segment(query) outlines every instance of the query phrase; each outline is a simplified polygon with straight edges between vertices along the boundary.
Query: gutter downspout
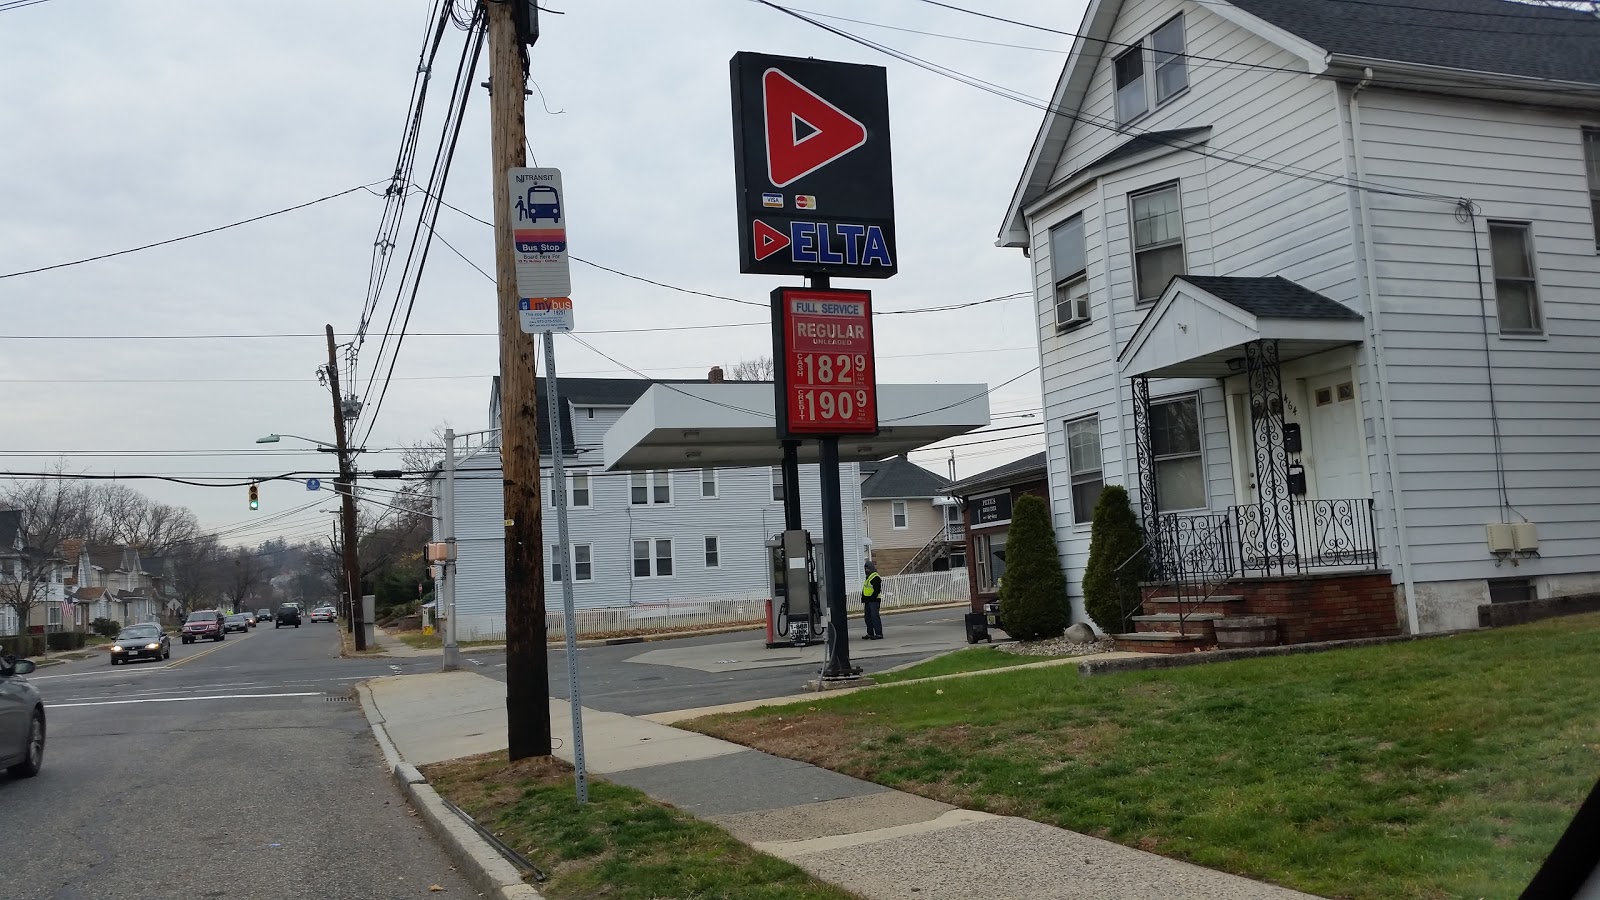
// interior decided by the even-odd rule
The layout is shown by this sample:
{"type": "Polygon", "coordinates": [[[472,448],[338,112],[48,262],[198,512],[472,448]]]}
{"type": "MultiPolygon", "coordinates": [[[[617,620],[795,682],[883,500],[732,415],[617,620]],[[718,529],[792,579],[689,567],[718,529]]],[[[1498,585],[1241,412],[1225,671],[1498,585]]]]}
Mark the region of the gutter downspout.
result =
{"type": "Polygon", "coordinates": [[[1103,289],[1106,300],[1108,350],[1113,384],[1114,414],[1119,454],[1119,476],[1123,485],[1127,487],[1127,447],[1124,420],[1123,389],[1122,385],[1119,354],[1120,348],[1117,334],[1116,313],[1110,288],[1108,232],[1108,216],[1106,206],[1105,180],[1102,176],[1098,181],[1098,202],[1100,233],[1101,264],[1103,272],[1103,289]]]}
{"type": "Polygon", "coordinates": [[[1408,633],[1417,634],[1420,629],[1407,533],[1405,503],[1401,486],[1397,452],[1394,445],[1394,428],[1385,350],[1381,325],[1381,306],[1375,269],[1371,217],[1365,188],[1366,173],[1361,144],[1361,129],[1358,96],[1374,80],[1371,67],[1364,70],[1362,79],[1351,92],[1348,101],[1356,192],[1362,233],[1362,254],[1366,280],[1368,344],[1375,368],[1375,385],[1379,393],[1381,432],[1395,524],[1395,550],[1401,569],[1407,619],[1408,633]]]}

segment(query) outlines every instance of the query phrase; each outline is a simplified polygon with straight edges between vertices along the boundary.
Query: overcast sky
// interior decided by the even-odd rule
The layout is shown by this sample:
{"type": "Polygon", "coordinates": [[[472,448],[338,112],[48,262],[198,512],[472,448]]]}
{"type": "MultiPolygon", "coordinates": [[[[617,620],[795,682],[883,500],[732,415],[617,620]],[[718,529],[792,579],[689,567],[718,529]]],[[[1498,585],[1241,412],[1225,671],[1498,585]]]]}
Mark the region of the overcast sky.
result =
{"type": "MultiPolygon", "coordinates": [[[[391,174],[430,3],[420,0],[288,0],[227,4],[198,0],[51,0],[0,14],[0,275],[197,232],[386,178],[391,174]]],[[[538,163],[563,169],[573,252],[605,265],[686,288],[760,301],[784,279],[738,275],[727,60],[739,49],[877,64],[888,67],[899,235],[899,276],[869,284],[879,310],[954,304],[1028,289],[1028,264],[1018,251],[994,248],[994,237],[1042,113],[913,67],[746,0],[550,0],[534,57],[528,128],[538,163]]],[[[79,472],[265,475],[331,468],[328,455],[255,445],[269,431],[332,440],[329,397],[313,373],[326,360],[325,323],[346,340],[359,321],[382,200],[359,192],[255,224],[117,258],[0,281],[0,335],[49,335],[45,340],[0,339],[0,466],[13,473],[47,469],[60,454],[79,472]],[[264,339],[151,340],[141,335],[308,334],[264,339]]],[[[440,422],[465,430],[485,428],[490,379],[497,369],[493,284],[438,244],[434,246],[389,391],[366,446],[392,447],[422,439],[440,422]]],[[[1048,97],[1070,44],[1067,37],[974,18],[912,0],[793,0],[800,8],[869,22],[1041,49],[994,46],[830,19],[837,26],[1031,96],[1048,97]]],[[[1026,297],[964,310],[880,319],[876,338],[880,382],[1004,382],[1038,365],[1031,302],[1026,297]]],[[[579,330],[765,321],[763,310],[669,291],[575,264],[573,278],[579,330]]],[[[765,324],[694,332],[584,335],[598,349],[654,377],[688,377],[771,352],[765,324]]],[[[189,506],[212,528],[311,506],[237,535],[243,541],[326,534],[333,504],[284,481],[264,486],[261,513],[248,513],[244,491],[131,482],[155,498],[189,506]]],[[[445,199],[488,219],[491,215],[486,92],[474,91],[445,199]]],[[[1082,4],[1041,0],[967,0],[984,11],[1068,31],[1078,27],[1082,4]]],[[[451,30],[433,83],[417,178],[428,170],[463,32],[451,30]]],[[[438,232],[485,269],[493,269],[492,230],[445,209],[438,232]]],[[[1036,438],[957,449],[957,472],[964,477],[1041,448],[1036,438]]],[[[557,343],[561,374],[627,377],[617,365],[564,338],[557,343]]],[[[990,397],[996,414],[1040,407],[1038,375],[1029,374],[990,397]]],[[[359,392],[378,360],[376,335],[361,351],[359,392]]],[[[944,474],[947,450],[912,457],[944,474]]],[[[372,332],[379,336],[394,296],[392,281],[372,332]]],[[[398,462],[371,454],[362,468],[398,462]]]]}

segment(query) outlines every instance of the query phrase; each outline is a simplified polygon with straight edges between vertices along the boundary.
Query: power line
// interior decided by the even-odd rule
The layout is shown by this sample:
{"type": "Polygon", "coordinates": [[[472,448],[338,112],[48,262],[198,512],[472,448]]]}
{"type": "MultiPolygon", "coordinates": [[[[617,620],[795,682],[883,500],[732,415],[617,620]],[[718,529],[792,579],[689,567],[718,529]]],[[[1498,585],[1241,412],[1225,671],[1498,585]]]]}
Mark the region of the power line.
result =
{"type": "Polygon", "coordinates": [[[1212,150],[1196,143],[1186,143],[1151,130],[1133,128],[1081,112],[1058,107],[1051,103],[921,58],[814,19],[767,0],[750,0],[848,40],[928,71],[1003,98],[1118,134],[1145,139],[1152,143],[1224,162],[1327,185],[1365,190],[1371,193],[1431,200],[1455,205],[1457,198],[1417,191],[1377,187],[1340,176],[1329,175],[1288,164],[1255,159],[1240,153],[1212,150]]]}
{"type": "Polygon", "coordinates": [[[39,273],[107,259],[171,244],[219,232],[285,214],[364,190],[369,191],[373,185],[383,184],[387,179],[353,187],[305,202],[209,229],[126,249],[75,260],[8,273],[0,274],[0,280],[39,273]]]}

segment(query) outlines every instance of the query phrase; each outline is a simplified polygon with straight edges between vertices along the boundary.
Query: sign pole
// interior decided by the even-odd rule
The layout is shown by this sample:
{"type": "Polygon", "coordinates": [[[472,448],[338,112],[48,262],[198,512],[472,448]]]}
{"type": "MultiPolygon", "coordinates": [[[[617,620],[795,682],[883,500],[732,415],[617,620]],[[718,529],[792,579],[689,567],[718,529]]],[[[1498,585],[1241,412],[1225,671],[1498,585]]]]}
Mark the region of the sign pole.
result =
{"type": "Polygon", "coordinates": [[[546,394],[552,455],[552,491],[555,497],[558,536],[566,654],[574,759],[577,803],[586,804],[588,798],[587,777],[579,685],[574,592],[575,573],[572,566],[568,527],[568,502],[564,470],[564,454],[553,333],[547,330],[542,337],[546,364],[546,394]]]}

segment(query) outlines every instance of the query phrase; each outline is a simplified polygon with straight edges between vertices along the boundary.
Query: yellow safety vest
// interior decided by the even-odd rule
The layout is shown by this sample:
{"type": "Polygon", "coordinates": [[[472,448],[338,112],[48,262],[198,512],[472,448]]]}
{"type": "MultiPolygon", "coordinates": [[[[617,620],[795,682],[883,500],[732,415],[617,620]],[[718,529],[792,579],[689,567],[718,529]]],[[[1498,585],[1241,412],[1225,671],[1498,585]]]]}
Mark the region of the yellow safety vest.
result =
{"type": "Polygon", "coordinates": [[[881,576],[876,571],[868,574],[863,584],[861,591],[864,600],[878,600],[881,593],[881,576]]]}

